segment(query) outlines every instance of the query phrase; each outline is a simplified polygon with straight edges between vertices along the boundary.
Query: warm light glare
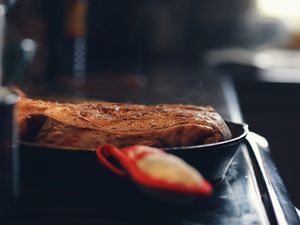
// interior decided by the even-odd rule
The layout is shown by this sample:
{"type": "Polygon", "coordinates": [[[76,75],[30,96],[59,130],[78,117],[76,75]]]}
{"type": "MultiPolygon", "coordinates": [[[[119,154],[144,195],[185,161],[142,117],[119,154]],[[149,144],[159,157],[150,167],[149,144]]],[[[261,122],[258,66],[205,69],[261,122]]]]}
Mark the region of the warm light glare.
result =
{"type": "Polygon", "coordinates": [[[262,14],[266,16],[270,16],[279,18],[283,20],[288,24],[290,28],[295,29],[300,29],[300,0],[257,0],[257,5],[258,9],[262,14]]]}

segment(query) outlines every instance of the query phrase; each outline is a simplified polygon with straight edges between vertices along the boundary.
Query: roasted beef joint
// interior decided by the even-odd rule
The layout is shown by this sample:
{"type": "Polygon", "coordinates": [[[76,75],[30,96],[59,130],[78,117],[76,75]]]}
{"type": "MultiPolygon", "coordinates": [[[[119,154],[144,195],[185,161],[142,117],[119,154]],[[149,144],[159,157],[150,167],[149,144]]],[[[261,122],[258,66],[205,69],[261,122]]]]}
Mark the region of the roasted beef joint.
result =
{"type": "Polygon", "coordinates": [[[24,97],[20,97],[16,109],[16,116],[20,131],[20,137],[21,141],[31,142],[43,145],[59,147],[67,147],[85,149],[96,149],[100,144],[109,143],[119,147],[134,145],[138,144],[159,147],[174,147],[213,143],[229,139],[231,138],[231,134],[226,124],[219,114],[210,106],[206,107],[176,104],[164,104],[152,106],[133,104],[124,104],[103,102],[71,103],[62,103],[30,99],[24,97]]]}

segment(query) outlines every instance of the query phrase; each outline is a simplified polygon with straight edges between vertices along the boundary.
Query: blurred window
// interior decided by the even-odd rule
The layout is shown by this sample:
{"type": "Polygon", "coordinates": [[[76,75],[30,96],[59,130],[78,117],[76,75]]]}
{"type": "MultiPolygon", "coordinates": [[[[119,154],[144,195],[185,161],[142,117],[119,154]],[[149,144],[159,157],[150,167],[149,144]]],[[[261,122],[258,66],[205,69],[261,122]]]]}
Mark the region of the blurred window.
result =
{"type": "Polygon", "coordinates": [[[300,0],[256,0],[257,4],[257,7],[261,14],[265,16],[275,17],[280,19],[287,24],[288,28],[293,32],[298,31],[299,33],[300,29],[300,0]]]}

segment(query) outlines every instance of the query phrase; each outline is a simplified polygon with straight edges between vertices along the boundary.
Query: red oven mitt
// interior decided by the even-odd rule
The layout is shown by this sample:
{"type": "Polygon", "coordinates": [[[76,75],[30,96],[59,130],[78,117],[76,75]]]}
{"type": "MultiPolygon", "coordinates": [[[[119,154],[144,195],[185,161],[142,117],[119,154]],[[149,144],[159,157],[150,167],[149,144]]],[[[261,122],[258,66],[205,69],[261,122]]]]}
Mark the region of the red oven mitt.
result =
{"type": "Polygon", "coordinates": [[[196,196],[207,197],[212,194],[212,187],[210,183],[204,179],[198,171],[176,156],[169,154],[159,149],[147,146],[138,145],[119,149],[110,144],[105,144],[98,147],[96,153],[99,160],[104,166],[120,176],[130,176],[133,181],[147,191],[169,193],[185,196],[196,196]],[[121,168],[117,167],[109,161],[113,158],[119,163],[121,168]]]}

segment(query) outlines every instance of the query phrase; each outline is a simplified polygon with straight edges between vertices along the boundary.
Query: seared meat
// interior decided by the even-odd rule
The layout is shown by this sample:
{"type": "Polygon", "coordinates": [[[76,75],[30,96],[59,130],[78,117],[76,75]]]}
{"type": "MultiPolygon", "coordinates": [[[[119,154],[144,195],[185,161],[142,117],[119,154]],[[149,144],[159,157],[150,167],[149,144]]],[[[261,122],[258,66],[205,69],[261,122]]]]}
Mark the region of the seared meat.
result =
{"type": "Polygon", "coordinates": [[[30,141],[39,144],[64,147],[72,147],[86,149],[95,149],[101,144],[106,143],[110,143],[120,147],[138,144],[160,147],[167,147],[184,146],[217,142],[231,138],[231,133],[227,126],[219,114],[211,107],[206,107],[187,105],[164,104],[153,106],[149,106],[133,104],[123,104],[103,102],[92,103],[80,103],[76,104],[68,103],[61,103],[29,99],[21,97],[17,104],[16,112],[17,116],[17,120],[20,128],[20,139],[24,141],[30,141]]]}

